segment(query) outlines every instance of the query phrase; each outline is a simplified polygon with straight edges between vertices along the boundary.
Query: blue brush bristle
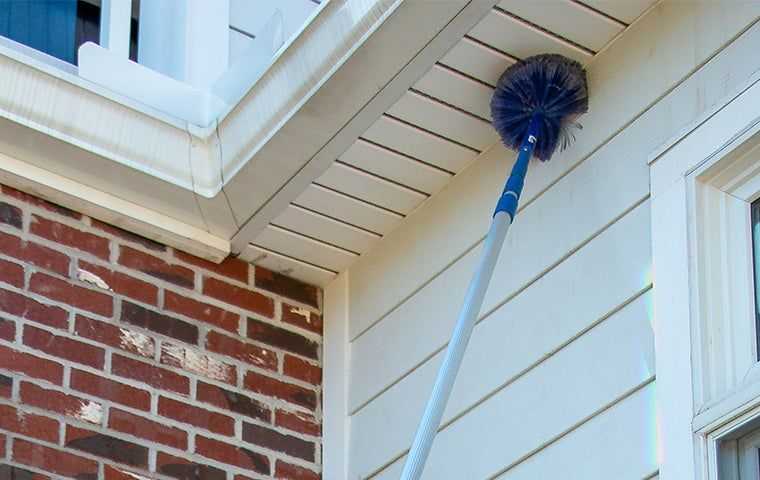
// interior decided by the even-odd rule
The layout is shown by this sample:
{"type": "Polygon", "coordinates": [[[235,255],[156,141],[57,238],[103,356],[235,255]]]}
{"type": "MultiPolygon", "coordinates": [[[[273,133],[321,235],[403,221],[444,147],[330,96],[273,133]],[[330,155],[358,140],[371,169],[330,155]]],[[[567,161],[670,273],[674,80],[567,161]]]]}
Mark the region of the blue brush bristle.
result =
{"type": "Polygon", "coordinates": [[[518,62],[507,69],[499,79],[491,101],[492,123],[507,147],[518,149],[525,135],[531,118],[535,115],[539,116],[540,129],[533,155],[544,161],[548,160],[559,146],[563,150],[573,138],[571,128],[580,128],[576,121],[577,117],[588,110],[588,92],[585,69],[577,62],[555,54],[533,56],[518,62]]]}

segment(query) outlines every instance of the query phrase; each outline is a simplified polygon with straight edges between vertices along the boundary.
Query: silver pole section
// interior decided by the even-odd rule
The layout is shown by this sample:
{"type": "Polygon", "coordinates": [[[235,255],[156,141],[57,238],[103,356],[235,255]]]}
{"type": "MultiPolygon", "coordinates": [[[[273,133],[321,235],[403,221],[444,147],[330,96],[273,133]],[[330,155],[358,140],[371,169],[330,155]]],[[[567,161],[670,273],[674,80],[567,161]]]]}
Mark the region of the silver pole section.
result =
{"type": "Polygon", "coordinates": [[[494,216],[483,246],[480,259],[467,293],[443,362],[441,366],[430,397],[405,464],[400,480],[418,480],[421,476],[454,383],[492,275],[511,221],[509,213],[499,210],[494,216]]]}

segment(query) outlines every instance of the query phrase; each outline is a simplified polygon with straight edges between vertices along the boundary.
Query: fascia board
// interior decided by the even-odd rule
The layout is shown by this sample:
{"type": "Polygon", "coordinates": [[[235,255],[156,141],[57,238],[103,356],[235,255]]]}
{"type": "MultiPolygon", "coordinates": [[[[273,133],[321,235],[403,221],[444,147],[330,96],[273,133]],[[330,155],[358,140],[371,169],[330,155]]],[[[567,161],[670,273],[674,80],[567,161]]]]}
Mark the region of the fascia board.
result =
{"type": "Polygon", "coordinates": [[[115,225],[129,231],[144,235],[154,240],[209,260],[219,262],[228,256],[230,249],[229,241],[214,235],[204,230],[148,208],[144,205],[131,202],[120,197],[20,160],[0,154],[0,183],[9,185],[115,225]]]}

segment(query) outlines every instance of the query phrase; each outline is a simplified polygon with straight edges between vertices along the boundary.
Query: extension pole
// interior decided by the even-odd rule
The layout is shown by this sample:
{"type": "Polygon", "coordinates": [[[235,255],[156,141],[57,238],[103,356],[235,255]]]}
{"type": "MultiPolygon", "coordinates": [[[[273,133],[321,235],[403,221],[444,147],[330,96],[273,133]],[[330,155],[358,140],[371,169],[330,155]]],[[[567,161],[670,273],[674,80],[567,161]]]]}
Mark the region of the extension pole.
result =
{"type": "Polygon", "coordinates": [[[401,480],[419,480],[421,476],[439,426],[479,312],[507,232],[515,216],[529,162],[536,144],[540,116],[533,116],[502,194],[497,204],[476,270],[470,284],[454,330],[428,402],[418,428],[401,476],[401,480]]]}

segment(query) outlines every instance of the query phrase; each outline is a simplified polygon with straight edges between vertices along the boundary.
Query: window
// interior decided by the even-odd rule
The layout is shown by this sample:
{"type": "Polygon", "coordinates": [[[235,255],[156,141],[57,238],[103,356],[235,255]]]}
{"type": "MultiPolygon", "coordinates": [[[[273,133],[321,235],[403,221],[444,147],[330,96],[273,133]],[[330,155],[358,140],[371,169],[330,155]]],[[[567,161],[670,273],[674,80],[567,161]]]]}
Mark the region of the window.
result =
{"type": "Polygon", "coordinates": [[[760,361],[760,201],[756,200],[751,207],[751,222],[752,228],[753,250],[754,283],[755,297],[755,319],[756,341],[758,353],[757,358],[760,361]]]}
{"type": "Polygon", "coordinates": [[[742,90],[695,126],[683,132],[651,159],[653,265],[655,282],[654,297],[657,370],[657,392],[661,471],[662,478],[693,478],[701,480],[760,480],[760,341],[760,280],[760,169],[760,121],[756,107],[760,99],[760,82],[754,77],[742,90]]]}
{"type": "MultiPolygon", "coordinates": [[[[100,0],[0,0],[0,35],[72,64],[77,64],[77,53],[79,46],[88,41],[99,44],[100,28],[100,0]]],[[[130,59],[136,62],[137,54],[138,23],[136,12],[133,12],[130,36],[130,59]]],[[[137,6],[139,2],[133,2],[137,6]]]]}

